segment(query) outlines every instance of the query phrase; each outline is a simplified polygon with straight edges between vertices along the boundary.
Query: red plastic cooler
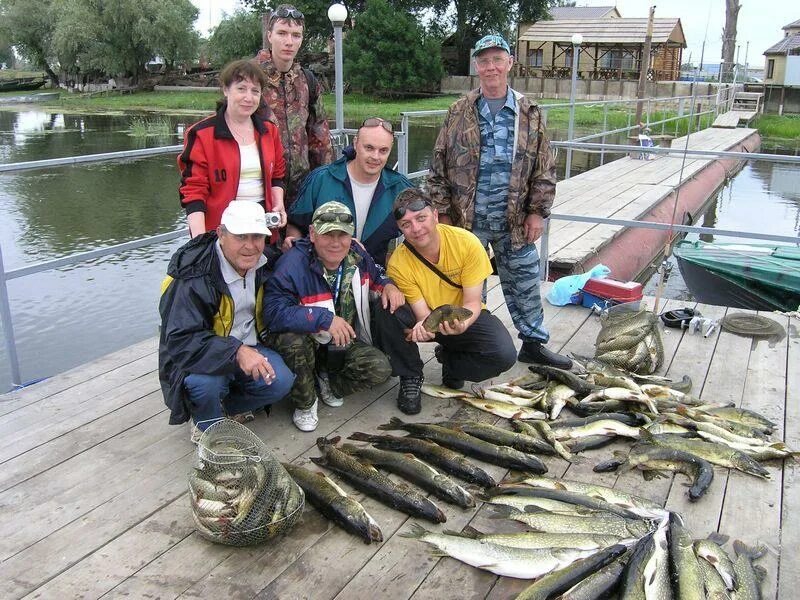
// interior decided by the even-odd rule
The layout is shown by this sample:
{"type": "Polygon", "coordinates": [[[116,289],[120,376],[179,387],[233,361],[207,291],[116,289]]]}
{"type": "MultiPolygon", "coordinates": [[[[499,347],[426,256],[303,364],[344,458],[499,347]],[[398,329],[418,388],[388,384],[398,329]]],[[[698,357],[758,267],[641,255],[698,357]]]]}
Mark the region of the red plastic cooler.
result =
{"type": "Polygon", "coordinates": [[[591,308],[595,303],[602,307],[631,302],[641,301],[643,294],[643,287],[640,283],[631,281],[625,282],[607,278],[593,278],[588,280],[582,289],[582,302],[583,306],[591,308]]]}

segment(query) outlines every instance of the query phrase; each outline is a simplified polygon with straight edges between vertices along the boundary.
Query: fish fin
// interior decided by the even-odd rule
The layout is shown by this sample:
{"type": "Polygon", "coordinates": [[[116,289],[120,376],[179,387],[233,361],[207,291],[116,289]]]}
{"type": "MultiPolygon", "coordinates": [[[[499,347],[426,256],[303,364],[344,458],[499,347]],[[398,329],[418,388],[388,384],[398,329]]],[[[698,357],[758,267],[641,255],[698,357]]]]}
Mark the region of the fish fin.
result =
{"type": "Polygon", "coordinates": [[[468,525],[463,528],[459,535],[472,539],[476,539],[485,534],[468,525]]]}
{"type": "Polygon", "coordinates": [[[716,545],[722,546],[728,542],[730,538],[728,535],[717,532],[713,532],[708,535],[707,539],[712,542],[718,544],[716,545]]]}
{"type": "Polygon", "coordinates": [[[408,538],[414,538],[418,539],[421,538],[430,532],[418,524],[416,523],[410,523],[410,531],[402,532],[397,535],[408,538]]]}
{"type": "Polygon", "coordinates": [[[755,547],[749,547],[740,540],[734,540],[733,547],[737,555],[744,555],[748,557],[752,560],[758,559],[766,553],[766,547],[763,545],[759,545],[755,547]]]}
{"type": "Polygon", "coordinates": [[[759,565],[753,565],[753,570],[757,580],[760,582],[763,582],[767,575],[767,570],[763,566],[759,565]]]}
{"type": "Polygon", "coordinates": [[[401,429],[406,424],[402,420],[396,417],[391,417],[388,424],[377,425],[377,429],[382,430],[386,430],[401,429]]]}
{"type": "Polygon", "coordinates": [[[538,506],[532,505],[526,505],[523,512],[530,514],[541,513],[547,513],[550,512],[538,506]]]}
{"type": "Polygon", "coordinates": [[[494,519],[505,519],[512,518],[513,514],[521,512],[510,507],[503,505],[492,505],[493,513],[489,515],[489,518],[494,519]]]}
{"type": "Polygon", "coordinates": [[[353,432],[347,439],[358,441],[368,441],[368,442],[373,440],[375,436],[366,433],[360,432],[353,432]]]}
{"type": "Polygon", "coordinates": [[[327,466],[328,462],[326,458],[324,457],[310,457],[310,460],[314,463],[321,466],[327,466]]]}
{"type": "Polygon", "coordinates": [[[337,445],[341,440],[341,436],[334,436],[336,437],[329,438],[329,443],[332,445],[337,445]]]}
{"type": "Polygon", "coordinates": [[[316,445],[322,450],[325,446],[329,445],[327,438],[323,437],[318,437],[316,440],[316,445]]]}

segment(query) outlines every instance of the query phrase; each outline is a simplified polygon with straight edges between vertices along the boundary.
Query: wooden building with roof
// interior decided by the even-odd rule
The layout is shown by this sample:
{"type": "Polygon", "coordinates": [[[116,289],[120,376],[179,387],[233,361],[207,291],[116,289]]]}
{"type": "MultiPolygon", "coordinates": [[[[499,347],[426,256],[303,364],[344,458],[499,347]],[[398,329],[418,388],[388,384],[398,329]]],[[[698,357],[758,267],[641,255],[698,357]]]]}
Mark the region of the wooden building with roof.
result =
{"type": "Polygon", "coordinates": [[[784,38],[763,52],[766,58],[764,80],[765,110],[780,113],[787,112],[796,113],[800,112],[800,19],[782,27],[784,38]]]}
{"type": "Polygon", "coordinates": [[[599,18],[560,19],[520,25],[517,48],[518,75],[549,78],[570,78],[572,67],[572,36],[579,33],[584,39],[580,47],[578,69],[579,77],[585,79],[599,79],[638,80],[641,66],[645,62],[649,81],[673,81],[679,79],[683,48],[687,47],[680,18],[655,18],[651,46],[651,56],[649,61],[641,60],[644,50],[648,19],[618,17],[619,13],[615,9],[599,18]]]}

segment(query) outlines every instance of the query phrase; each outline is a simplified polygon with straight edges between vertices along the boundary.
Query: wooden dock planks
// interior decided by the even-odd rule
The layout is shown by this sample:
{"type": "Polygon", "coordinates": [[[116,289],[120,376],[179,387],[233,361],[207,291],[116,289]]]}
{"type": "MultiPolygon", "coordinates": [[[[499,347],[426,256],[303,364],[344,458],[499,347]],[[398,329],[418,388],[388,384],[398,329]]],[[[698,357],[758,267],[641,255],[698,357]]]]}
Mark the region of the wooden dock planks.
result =
{"type": "MultiPolygon", "coordinates": [[[[310,507],[290,535],[258,547],[240,549],[210,544],[193,532],[186,491],[186,474],[194,460],[187,427],[169,427],[157,384],[153,343],[113,355],[117,366],[107,357],[70,373],[66,383],[55,378],[23,392],[27,398],[6,413],[6,432],[13,437],[14,413],[26,424],[16,439],[24,445],[15,454],[7,444],[0,474],[0,501],[6,517],[0,525],[0,576],[6,583],[3,597],[83,597],[115,596],[177,598],[428,598],[509,598],[526,587],[527,582],[494,576],[449,558],[432,557],[428,545],[400,536],[415,521],[368,498],[363,503],[379,522],[387,539],[380,545],[366,545],[329,523],[310,507]],[[38,427],[29,407],[46,403],[74,420],[68,428],[58,429],[58,420],[44,411],[38,427]],[[70,413],[70,391],[91,410],[70,413]],[[147,359],[152,362],[131,368],[124,367],[147,359]]],[[[593,473],[592,466],[627,444],[614,444],[571,464],[558,457],[545,458],[552,475],[602,483],[644,495],[683,513],[696,538],[717,530],[752,545],[766,543],[770,552],[760,562],[768,571],[764,598],[791,598],[800,571],[796,555],[779,549],[796,547],[800,539],[796,464],[771,464],[771,482],[719,469],[707,496],[697,503],[687,502],[683,475],[645,482],[638,473],[593,473]]],[[[709,338],[672,329],[664,336],[667,374],[677,377],[688,373],[695,381],[695,392],[710,401],[730,401],[763,412],[783,425],[779,431],[791,446],[800,446],[800,421],[796,400],[800,395],[800,382],[795,365],[800,357],[797,320],[780,317],[790,335],[779,343],[755,342],[718,331],[709,338]]],[[[396,412],[394,379],[372,391],[348,398],[342,409],[322,409],[320,431],[308,435],[296,431],[290,423],[288,407],[277,406],[269,420],[258,416],[253,428],[283,460],[303,461],[318,454],[313,444],[317,435],[348,435],[355,430],[372,431],[396,412]]],[[[552,348],[590,355],[600,323],[583,308],[545,306],[552,348]]],[[[442,527],[420,522],[430,529],[522,530],[521,524],[492,518],[494,510],[486,506],[466,511],[440,502],[449,519],[442,527]]],[[[413,420],[439,420],[457,413],[494,422],[503,421],[453,402],[426,398],[423,413],[413,420]]],[[[491,289],[488,305],[511,327],[498,285],[491,289]]],[[[439,366],[430,359],[425,368],[428,380],[438,384],[439,366]]],[[[700,305],[705,317],[720,318],[726,308],[700,305]]],[[[679,301],[669,301],[660,310],[685,306],[679,301]]],[[[504,468],[487,466],[496,477],[504,476],[504,468]]],[[[520,363],[503,380],[526,370],[520,363]]]]}

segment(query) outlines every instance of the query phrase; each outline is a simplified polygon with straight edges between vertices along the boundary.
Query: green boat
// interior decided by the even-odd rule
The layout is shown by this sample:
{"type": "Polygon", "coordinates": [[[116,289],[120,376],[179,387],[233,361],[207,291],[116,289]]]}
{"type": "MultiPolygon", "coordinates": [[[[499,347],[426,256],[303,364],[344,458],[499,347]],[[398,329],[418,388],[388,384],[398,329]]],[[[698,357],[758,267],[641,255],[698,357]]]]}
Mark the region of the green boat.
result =
{"type": "Polygon", "coordinates": [[[698,302],[758,310],[795,311],[800,305],[800,246],[735,243],[712,243],[682,240],[675,246],[674,253],[684,280],[698,302]]]}

